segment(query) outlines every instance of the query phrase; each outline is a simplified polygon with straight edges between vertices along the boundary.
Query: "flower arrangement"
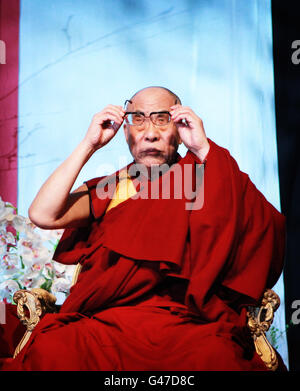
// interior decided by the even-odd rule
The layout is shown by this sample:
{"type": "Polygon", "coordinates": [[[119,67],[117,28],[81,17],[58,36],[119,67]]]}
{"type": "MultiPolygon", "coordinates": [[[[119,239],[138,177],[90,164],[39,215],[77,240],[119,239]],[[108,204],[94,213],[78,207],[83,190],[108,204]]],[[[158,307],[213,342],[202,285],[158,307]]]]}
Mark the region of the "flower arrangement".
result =
{"type": "Polygon", "coordinates": [[[63,230],[43,230],[34,225],[29,219],[18,214],[17,209],[11,203],[3,201],[0,196],[0,301],[4,300],[9,303],[13,303],[13,295],[18,289],[42,288],[54,294],[58,299],[57,304],[62,304],[69,292],[75,265],[62,265],[52,259],[53,254],[62,234],[63,230]]]}

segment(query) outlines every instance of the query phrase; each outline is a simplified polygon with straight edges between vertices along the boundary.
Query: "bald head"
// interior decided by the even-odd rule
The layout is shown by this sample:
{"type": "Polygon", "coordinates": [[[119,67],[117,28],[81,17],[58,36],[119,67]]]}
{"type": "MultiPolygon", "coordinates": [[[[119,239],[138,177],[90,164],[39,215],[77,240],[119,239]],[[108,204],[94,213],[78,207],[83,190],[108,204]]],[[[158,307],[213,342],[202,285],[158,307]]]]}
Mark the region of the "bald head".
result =
{"type": "Polygon", "coordinates": [[[127,106],[131,103],[132,103],[135,98],[136,97],[140,95],[142,96],[146,96],[146,97],[150,95],[155,94],[155,95],[161,93],[164,95],[169,95],[173,100],[173,104],[181,104],[181,100],[180,99],[176,94],[167,88],[166,87],[158,86],[150,86],[142,89],[136,92],[130,99],[126,101],[126,106],[127,106]]]}

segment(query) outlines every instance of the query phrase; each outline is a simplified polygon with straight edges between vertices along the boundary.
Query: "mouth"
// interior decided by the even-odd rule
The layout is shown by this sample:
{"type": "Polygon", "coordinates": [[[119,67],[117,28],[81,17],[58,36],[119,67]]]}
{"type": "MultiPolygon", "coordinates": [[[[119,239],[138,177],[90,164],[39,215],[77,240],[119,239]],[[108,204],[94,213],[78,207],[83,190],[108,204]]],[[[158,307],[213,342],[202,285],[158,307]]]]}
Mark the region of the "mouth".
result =
{"type": "Polygon", "coordinates": [[[154,148],[151,148],[144,150],[142,153],[146,155],[158,155],[162,152],[159,150],[154,148]]]}

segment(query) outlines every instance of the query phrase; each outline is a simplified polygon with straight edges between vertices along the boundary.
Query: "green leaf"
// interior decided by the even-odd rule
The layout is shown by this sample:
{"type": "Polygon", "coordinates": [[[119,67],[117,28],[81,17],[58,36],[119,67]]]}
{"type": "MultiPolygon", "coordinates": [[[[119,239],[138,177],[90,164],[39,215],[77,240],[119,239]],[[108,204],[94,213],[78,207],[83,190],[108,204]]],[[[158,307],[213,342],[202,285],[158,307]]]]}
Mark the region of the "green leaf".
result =
{"type": "Polygon", "coordinates": [[[20,289],[25,289],[24,285],[23,287],[22,285],[18,280],[17,278],[13,278],[14,281],[16,281],[20,289]]]}
{"type": "Polygon", "coordinates": [[[46,290],[49,292],[51,292],[52,280],[50,279],[46,279],[46,281],[39,287],[46,290]]]}
{"type": "Polygon", "coordinates": [[[20,256],[21,264],[21,268],[24,269],[25,267],[25,265],[24,265],[22,256],[20,256]]]}
{"type": "Polygon", "coordinates": [[[54,251],[55,251],[59,243],[59,239],[58,238],[56,244],[54,244],[54,251]]]}
{"type": "Polygon", "coordinates": [[[48,270],[48,274],[51,279],[54,279],[55,276],[55,272],[53,271],[48,270]]]}
{"type": "Polygon", "coordinates": [[[5,207],[8,207],[13,208],[17,213],[17,208],[12,205],[8,204],[6,204],[5,207]]]}

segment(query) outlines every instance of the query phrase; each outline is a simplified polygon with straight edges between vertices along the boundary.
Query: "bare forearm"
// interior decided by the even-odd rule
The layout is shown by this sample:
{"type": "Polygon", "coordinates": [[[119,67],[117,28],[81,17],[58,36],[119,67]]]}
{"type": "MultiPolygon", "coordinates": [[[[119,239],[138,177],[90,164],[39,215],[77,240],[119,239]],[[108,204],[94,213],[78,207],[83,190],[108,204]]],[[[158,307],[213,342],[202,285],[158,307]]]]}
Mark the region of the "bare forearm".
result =
{"type": "Polygon", "coordinates": [[[38,225],[44,225],[57,220],[65,211],[70,192],[82,168],[94,152],[84,139],[75,149],[72,153],[51,175],[42,186],[31,205],[29,209],[29,216],[32,221],[38,225]]]}
{"type": "Polygon", "coordinates": [[[121,106],[108,105],[105,109],[94,115],[85,137],[72,153],[53,173],[42,186],[29,209],[29,216],[32,222],[42,228],[50,228],[50,229],[82,226],[89,222],[90,216],[90,208],[88,190],[84,184],[70,194],[70,192],[82,168],[95,151],[101,148],[109,142],[114,136],[122,124],[125,111],[121,106]]]}

